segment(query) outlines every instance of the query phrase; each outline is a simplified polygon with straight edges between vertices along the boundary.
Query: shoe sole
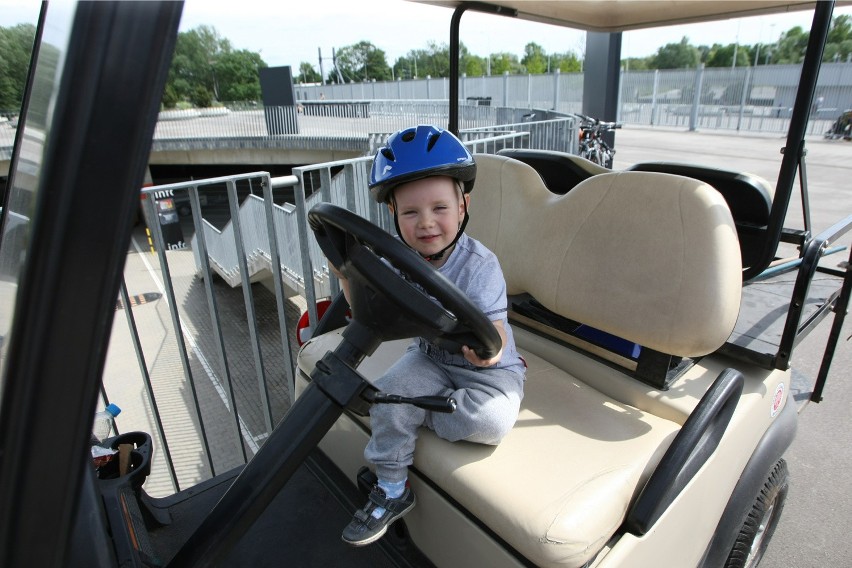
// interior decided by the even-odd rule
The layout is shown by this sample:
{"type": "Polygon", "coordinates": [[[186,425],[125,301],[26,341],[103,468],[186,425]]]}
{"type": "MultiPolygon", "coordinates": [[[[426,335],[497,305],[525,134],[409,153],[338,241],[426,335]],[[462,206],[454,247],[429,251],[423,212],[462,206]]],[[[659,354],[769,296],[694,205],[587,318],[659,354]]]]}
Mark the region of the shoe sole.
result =
{"type": "Polygon", "coordinates": [[[386,534],[389,526],[407,514],[416,504],[416,494],[414,499],[409,507],[408,507],[397,515],[385,525],[381,531],[365,539],[355,541],[351,541],[341,537],[341,540],[347,544],[356,547],[365,546],[378,540],[386,534]]]}

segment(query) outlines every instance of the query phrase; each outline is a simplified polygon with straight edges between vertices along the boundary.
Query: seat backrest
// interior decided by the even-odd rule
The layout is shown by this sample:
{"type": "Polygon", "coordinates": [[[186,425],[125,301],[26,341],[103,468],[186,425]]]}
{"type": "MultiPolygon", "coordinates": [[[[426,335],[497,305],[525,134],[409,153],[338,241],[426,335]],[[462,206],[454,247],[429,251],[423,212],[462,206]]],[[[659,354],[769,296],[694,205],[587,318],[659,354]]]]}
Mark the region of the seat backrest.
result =
{"type": "Polygon", "coordinates": [[[627,169],[634,171],[666,173],[690,177],[701,181],[711,186],[722,194],[730,209],[738,232],[743,268],[751,268],[750,272],[756,275],[767,267],[754,265],[761,261],[766,242],[770,237],[768,229],[774,189],[767,181],[753,174],[731,171],[699,165],[668,162],[645,162],[634,165],[627,169]]]}
{"type": "Polygon", "coordinates": [[[547,188],[552,192],[558,194],[565,194],[578,184],[591,176],[612,171],[579,156],[563,152],[543,150],[517,149],[502,149],[497,154],[521,161],[531,166],[538,172],[547,188]]]}
{"type": "Polygon", "coordinates": [[[496,253],[502,265],[509,294],[529,293],[550,311],[660,352],[685,357],[701,356],[719,348],[730,335],[738,314],[741,290],[741,267],[736,232],[728,207],[718,191],[697,180],[674,175],[639,172],[606,173],[590,177],[563,196],[552,194],[532,167],[506,156],[475,155],[478,168],[467,231],[496,253]]]}

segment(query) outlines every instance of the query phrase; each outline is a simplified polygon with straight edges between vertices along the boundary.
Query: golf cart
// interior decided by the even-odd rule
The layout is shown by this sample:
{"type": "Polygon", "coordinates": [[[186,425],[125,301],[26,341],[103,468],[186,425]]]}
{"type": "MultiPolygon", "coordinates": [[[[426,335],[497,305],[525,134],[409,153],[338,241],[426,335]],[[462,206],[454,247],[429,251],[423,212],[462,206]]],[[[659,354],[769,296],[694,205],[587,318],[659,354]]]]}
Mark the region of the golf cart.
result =
{"type": "MultiPolygon", "coordinates": [[[[419,498],[416,509],[392,527],[385,563],[415,566],[753,566],[759,562],[783,506],[788,481],[783,455],[796,431],[798,393],[818,402],[847,308],[852,276],[819,266],[828,245],[852,227],[848,216],[820,236],[783,230],[783,221],[802,151],[804,128],[833,3],[820,2],[778,182],[763,226],[735,217],[724,192],[707,180],[653,170],[595,174],[560,196],[549,191],[533,167],[507,156],[477,155],[478,172],[468,232],[497,253],[507,277],[516,339],[528,364],[526,393],[517,426],[498,447],[446,442],[423,431],[410,478],[419,498]],[[800,240],[797,281],[779,306],[746,301],[782,239],[800,240]],[[794,385],[789,360],[800,338],[834,313],[824,366],[814,384],[794,385]],[[740,235],[749,229],[764,236],[747,268],[743,263],[740,235]],[[814,300],[813,275],[819,270],[831,277],[832,290],[814,300]]],[[[305,464],[342,501],[370,476],[362,471],[370,404],[415,404],[437,412],[451,409],[448,400],[398,398],[376,390],[369,381],[396,359],[412,335],[471,345],[485,353],[495,347],[494,329],[463,295],[390,235],[344,209],[323,203],[309,213],[310,224],[328,259],[351,278],[351,322],[339,296],[298,356],[298,399],[249,464],[160,501],[147,498],[138,486],[150,462],[150,438],[133,434],[130,479],[99,480],[87,462],[89,437],[120,276],[182,6],[172,2],[83,2],[73,8],[51,6],[32,76],[26,136],[17,142],[11,190],[35,193],[31,233],[22,273],[14,284],[14,314],[4,341],[0,423],[0,564],[7,566],[166,566],[306,565],[301,550],[334,548],[341,527],[322,508],[318,526],[309,523],[318,502],[299,503],[292,490],[305,464]],[[384,261],[401,269],[428,292],[428,296],[397,277],[384,261]]],[[[458,54],[458,25],[463,9],[484,9],[606,32],[664,23],[645,14],[675,22],[730,17],[739,11],[785,9],[797,2],[740,2],[719,14],[720,3],[626,2],[626,20],[613,19],[624,3],[501,3],[462,5],[453,18],[451,53],[458,54]]],[[[324,565],[379,565],[368,548],[324,565]]],[[[458,90],[451,94],[450,129],[456,129],[458,90]]]]}

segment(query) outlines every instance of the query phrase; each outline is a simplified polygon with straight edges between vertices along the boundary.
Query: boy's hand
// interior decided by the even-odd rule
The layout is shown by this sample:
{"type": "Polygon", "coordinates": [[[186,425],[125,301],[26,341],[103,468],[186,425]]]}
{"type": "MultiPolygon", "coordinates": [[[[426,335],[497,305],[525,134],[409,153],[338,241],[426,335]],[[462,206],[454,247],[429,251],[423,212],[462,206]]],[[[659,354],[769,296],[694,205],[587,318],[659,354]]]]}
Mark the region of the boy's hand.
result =
{"type": "Polygon", "coordinates": [[[329,261],[328,265],[330,272],[339,279],[341,285],[341,289],[348,303],[349,303],[350,299],[349,292],[349,283],[347,278],[333,265],[329,261]]]}
{"type": "Polygon", "coordinates": [[[478,367],[489,367],[499,362],[502,356],[502,349],[498,352],[496,356],[490,359],[481,359],[472,348],[463,345],[462,349],[462,353],[467,361],[478,367]]]}
{"type": "Polygon", "coordinates": [[[500,361],[502,356],[503,350],[506,344],[507,340],[505,329],[501,320],[492,321],[501,339],[501,348],[495,356],[489,359],[481,359],[471,347],[465,346],[462,347],[462,353],[467,361],[479,367],[487,367],[492,366],[500,361]]]}

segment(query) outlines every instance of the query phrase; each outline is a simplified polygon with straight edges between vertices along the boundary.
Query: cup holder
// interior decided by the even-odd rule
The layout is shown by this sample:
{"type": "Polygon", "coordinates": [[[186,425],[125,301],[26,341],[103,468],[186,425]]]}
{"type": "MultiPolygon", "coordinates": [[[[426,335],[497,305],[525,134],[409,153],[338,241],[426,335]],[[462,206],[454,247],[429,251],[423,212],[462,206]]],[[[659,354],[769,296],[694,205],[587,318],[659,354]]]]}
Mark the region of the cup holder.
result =
{"type": "Polygon", "coordinates": [[[97,468],[97,477],[101,480],[126,479],[143,481],[150,474],[152,441],[151,436],[143,432],[130,432],[106,440],[104,445],[118,451],[109,462],[97,468]],[[122,464],[121,453],[121,447],[127,445],[132,446],[124,464],[122,464]]]}

